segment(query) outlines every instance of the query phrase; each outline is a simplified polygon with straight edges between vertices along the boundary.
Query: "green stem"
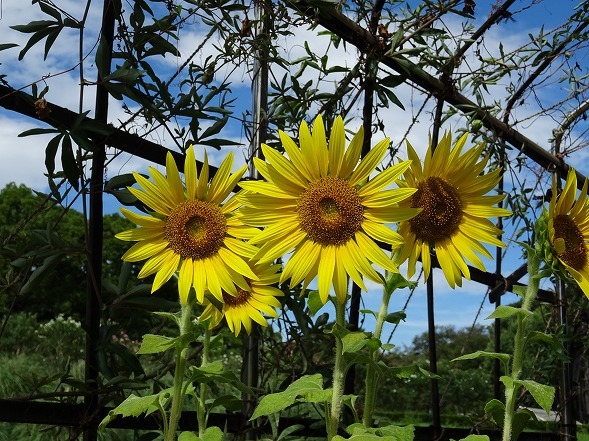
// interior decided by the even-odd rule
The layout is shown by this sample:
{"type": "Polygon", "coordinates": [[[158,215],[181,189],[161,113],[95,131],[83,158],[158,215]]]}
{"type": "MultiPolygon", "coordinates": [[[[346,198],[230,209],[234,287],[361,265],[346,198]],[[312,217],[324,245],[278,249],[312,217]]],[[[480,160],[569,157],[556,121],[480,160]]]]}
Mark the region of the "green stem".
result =
{"type": "MultiPolygon", "coordinates": [[[[199,438],[203,438],[204,433],[206,429],[207,422],[206,409],[206,399],[207,387],[205,383],[201,383],[200,388],[199,401],[197,405],[197,415],[199,438]]],[[[206,367],[209,363],[209,351],[211,335],[211,331],[207,324],[205,332],[203,345],[201,367],[206,367]]]]}
{"type": "MultiPolygon", "coordinates": [[[[173,389],[172,404],[167,431],[165,431],[164,436],[165,441],[175,441],[176,437],[176,432],[178,424],[182,411],[184,399],[184,391],[183,384],[188,347],[186,346],[176,348],[176,358],[173,389]]],[[[191,322],[191,310],[190,305],[182,305],[181,310],[181,316],[179,326],[180,336],[185,335],[189,330],[191,322]]]]}
{"type": "MultiPolygon", "coordinates": [[[[335,341],[335,360],[333,376],[333,390],[330,415],[327,421],[327,429],[328,441],[330,441],[337,435],[342,407],[342,402],[344,383],[344,379],[345,367],[343,361],[343,344],[341,338],[336,336],[335,341]]],[[[346,304],[336,300],[336,324],[345,329],[345,310],[346,304]]]]}
{"type": "MultiPolygon", "coordinates": [[[[374,364],[369,364],[367,368],[365,383],[366,390],[363,420],[365,427],[372,427],[373,423],[373,412],[376,398],[377,374],[374,364]]],[[[379,312],[377,316],[374,334],[375,338],[380,339],[385,319],[388,313],[388,309],[389,303],[392,293],[384,289],[382,300],[379,312]]],[[[377,351],[374,351],[372,355],[375,360],[378,352],[377,351]]]]}
{"type": "MultiPolygon", "coordinates": [[[[525,333],[526,317],[518,314],[517,317],[518,323],[514,343],[514,348],[512,365],[510,377],[513,383],[518,380],[522,370],[525,341],[525,333]]],[[[539,278],[537,277],[539,266],[539,261],[534,251],[529,249],[528,254],[528,275],[529,279],[527,288],[522,301],[522,310],[527,311],[531,311],[531,305],[537,294],[539,286],[539,278]]],[[[513,420],[515,412],[516,393],[519,388],[515,383],[511,387],[507,387],[505,392],[506,396],[503,433],[502,441],[511,441],[513,426],[513,420]]]]}

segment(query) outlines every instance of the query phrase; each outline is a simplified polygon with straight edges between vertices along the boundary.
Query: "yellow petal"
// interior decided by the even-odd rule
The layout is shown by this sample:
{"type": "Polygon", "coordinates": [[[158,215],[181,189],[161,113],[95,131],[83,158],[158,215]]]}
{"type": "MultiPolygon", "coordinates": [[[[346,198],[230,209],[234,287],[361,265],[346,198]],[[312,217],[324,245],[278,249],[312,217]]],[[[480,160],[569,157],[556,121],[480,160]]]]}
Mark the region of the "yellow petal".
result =
{"type": "Polygon", "coordinates": [[[212,201],[216,200],[219,195],[226,189],[231,170],[233,163],[233,152],[229,152],[228,154],[222,162],[217,171],[212,179],[210,184],[209,189],[207,196],[207,200],[212,201]]]}
{"type": "Polygon", "coordinates": [[[403,174],[410,166],[410,161],[405,161],[388,168],[369,181],[367,184],[360,189],[359,194],[362,197],[367,197],[379,191],[385,187],[391,184],[403,174]]]}
{"type": "Polygon", "coordinates": [[[150,193],[141,191],[141,190],[131,187],[127,187],[130,192],[138,199],[150,208],[157,212],[165,216],[169,216],[171,212],[169,205],[162,202],[160,198],[150,193]]]}
{"type": "Polygon", "coordinates": [[[322,302],[326,303],[328,299],[330,289],[333,279],[335,263],[335,246],[328,246],[326,247],[322,247],[318,271],[318,289],[322,302]]]}
{"type": "Polygon", "coordinates": [[[197,301],[202,304],[204,301],[204,297],[207,284],[207,279],[205,267],[202,260],[195,260],[193,263],[193,285],[195,289],[197,301]]]}
{"type": "Polygon", "coordinates": [[[195,199],[197,194],[197,177],[196,160],[194,151],[194,147],[190,145],[187,151],[185,162],[184,172],[186,184],[187,199],[195,199]]]}
{"type": "Polygon", "coordinates": [[[254,260],[259,260],[260,263],[265,263],[270,262],[282,256],[291,250],[306,237],[306,233],[302,231],[293,233],[283,240],[279,241],[268,242],[261,247],[258,253],[254,256],[254,260]]]}
{"type": "Polygon", "coordinates": [[[369,220],[365,220],[362,224],[362,229],[370,236],[378,241],[384,242],[389,244],[396,248],[400,246],[403,242],[403,237],[389,228],[379,223],[373,222],[369,220]]]}
{"type": "Polygon", "coordinates": [[[227,266],[229,266],[235,271],[252,280],[258,280],[258,276],[254,273],[246,262],[242,258],[235,254],[227,248],[221,247],[218,251],[219,256],[227,266]]]}
{"type": "Polygon", "coordinates": [[[316,160],[319,167],[319,172],[321,177],[327,176],[328,170],[329,160],[325,130],[323,121],[321,115],[318,115],[313,123],[312,135],[313,151],[311,152],[303,152],[303,153],[307,159],[316,160]]]}
{"type": "Polygon", "coordinates": [[[182,305],[188,305],[188,297],[193,281],[193,270],[194,264],[191,258],[188,258],[183,261],[180,269],[178,282],[179,294],[182,305]]]}
{"type": "Polygon", "coordinates": [[[344,156],[344,160],[342,166],[340,170],[339,176],[346,179],[350,176],[357,164],[360,159],[364,138],[364,130],[363,126],[360,126],[359,130],[354,136],[351,141],[346,151],[344,156]]]}
{"type": "Polygon", "coordinates": [[[329,174],[332,176],[340,176],[340,171],[344,157],[345,141],[345,137],[344,124],[341,116],[337,116],[333,124],[330,134],[328,153],[329,167],[329,174]]]}
{"type": "Polygon", "coordinates": [[[127,241],[152,240],[159,241],[163,240],[164,235],[164,231],[160,230],[159,228],[155,229],[151,228],[137,228],[135,229],[127,230],[116,234],[115,237],[120,240],[127,241]]]}
{"type": "Polygon", "coordinates": [[[354,235],[360,249],[367,258],[374,263],[392,272],[398,273],[398,269],[391,259],[377,246],[373,240],[372,240],[362,232],[359,231],[354,235]]]}
{"type": "Polygon", "coordinates": [[[164,228],[165,222],[157,218],[150,216],[140,215],[129,210],[125,208],[119,208],[122,213],[129,221],[142,227],[151,228],[164,228]]]}
{"type": "Polygon", "coordinates": [[[348,251],[346,247],[337,247],[336,250],[336,261],[341,262],[346,272],[354,282],[357,285],[364,291],[368,291],[366,287],[359,272],[354,263],[354,261],[351,255],[348,251]]]}
{"type": "Polygon", "coordinates": [[[151,293],[157,290],[172,277],[173,274],[177,271],[180,260],[180,255],[174,253],[171,257],[164,262],[159,270],[156,274],[152,287],[151,293]]]}
{"type": "Polygon", "coordinates": [[[174,197],[174,201],[177,202],[184,200],[184,190],[183,186],[178,170],[177,166],[171,153],[169,151],[166,156],[166,174],[170,189],[174,197]]]}
{"type": "Polygon", "coordinates": [[[295,168],[309,181],[311,181],[319,179],[319,175],[314,175],[313,170],[309,168],[306,161],[299,148],[293,140],[286,133],[279,129],[279,136],[283,147],[286,153],[292,162],[295,168]]]}
{"type": "Polygon", "coordinates": [[[204,200],[208,189],[209,173],[208,157],[205,149],[204,154],[203,166],[200,171],[200,174],[198,179],[197,190],[197,199],[204,200]]]}
{"type": "Polygon", "coordinates": [[[391,210],[394,206],[408,198],[416,192],[418,188],[397,188],[399,189],[394,189],[378,192],[368,197],[365,197],[362,201],[362,205],[369,208],[381,208],[390,207],[391,210]]]}
{"type": "Polygon", "coordinates": [[[297,186],[302,190],[307,186],[307,182],[297,169],[292,162],[285,158],[275,150],[264,144],[262,144],[262,150],[268,163],[284,177],[290,181],[292,185],[297,186]]]}
{"type": "Polygon", "coordinates": [[[282,283],[290,277],[291,279],[291,286],[299,283],[308,276],[316,261],[320,258],[321,247],[310,240],[305,240],[299,244],[290,258],[286,263],[283,272],[281,273],[280,282],[282,283]]]}
{"type": "Polygon", "coordinates": [[[148,259],[138,274],[138,278],[142,279],[158,271],[161,267],[164,262],[172,258],[173,250],[168,249],[148,259]]]}
{"type": "Polygon", "coordinates": [[[389,145],[389,139],[387,138],[378,143],[364,158],[350,177],[349,182],[351,186],[356,186],[368,177],[372,171],[374,171],[381,161],[389,145]]]}
{"type": "Polygon", "coordinates": [[[130,262],[135,262],[139,261],[144,260],[153,256],[163,250],[168,246],[168,242],[164,240],[156,242],[152,241],[141,241],[135,244],[124,253],[122,257],[122,260],[130,262]]]}

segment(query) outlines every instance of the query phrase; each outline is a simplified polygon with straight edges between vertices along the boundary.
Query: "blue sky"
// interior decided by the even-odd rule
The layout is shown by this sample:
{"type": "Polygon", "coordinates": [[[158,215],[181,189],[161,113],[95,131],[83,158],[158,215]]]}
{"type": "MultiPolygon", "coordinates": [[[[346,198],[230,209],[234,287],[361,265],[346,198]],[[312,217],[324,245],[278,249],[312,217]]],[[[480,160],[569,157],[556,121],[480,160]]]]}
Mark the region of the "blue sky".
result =
{"type": "MultiPolygon", "coordinates": [[[[5,73],[10,84],[15,87],[24,87],[36,81],[41,89],[44,83],[50,86],[47,100],[74,110],[78,108],[78,96],[79,72],[75,70],[64,72],[75,64],[76,56],[72,49],[77,41],[77,33],[71,31],[59,36],[47,60],[40,63],[42,44],[33,48],[21,62],[15,62],[19,48],[0,52],[0,72],[5,73]]],[[[38,126],[37,122],[24,119],[0,108],[0,187],[12,181],[25,184],[39,191],[48,191],[44,171],[44,148],[48,138],[40,137],[19,138],[17,133],[38,126]]],[[[500,42],[506,51],[520,46],[529,40],[528,33],[536,33],[544,24],[547,30],[570,14],[577,2],[570,0],[547,0],[527,9],[514,20],[506,20],[489,31],[481,48],[482,56],[497,54],[500,42]]],[[[448,288],[441,273],[437,270],[433,272],[436,282],[436,320],[439,325],[453,324],[458,327],[471,326],[482,305],[477,323],[486,323],[483,319],[492,312],[492,306],[484,299],[486,288],[465,280],[463,287],[455,290],[448,288]]],[[[516,111],[517,118],[525,121],[517,128],[546,148],[557,121],[554,117],[533,116],[539,111],[538,102],[555,102],[563,91],[561,85],[555,84],[542,90],[545,95],[533,97],[516,111]]],[[[383,120],[387,122],[386,133],[394,142],[400,144],[410,122],[423,101],[423,96],[411,88],[403,86],[394,91],[405,106],[406,112],[396,108],[382,109],[383,120]]],[[[22,2],[4,2],[0,27],[1,43],[15,42],[23,46],[29,36],[10,30],[8,26],[45,18],[37,6],[22,2]]],[[[425,287],[421,282],[407,308],[407,321],[399,326],[393,339],[393,343],[402,345],[410,343],[412,337],[427,330],[425,287]]],[[[329,38],[317,36],[318,30],[298,29],[294,36],[277,40],[276,45],[284,48],[284,54],[293,60],[304,54],[304,41],[311,42],[313,49],[320,53],[329,46],[329,38]]],[[[168,56],[161,65],[163,77],[170,74],[203,39],[203,30],[195,25],[181,29],[178,48],[183,55],[178,59],[168,56]]],[[[240,116],[243,110],[250,105],[250,76],[242,66],[234,70],[228,70],[237,101],[236,115],[240,116]]],[[[106,179],[134,170],[145,171],[147,166],[144,160],[124,154],[112,161],[107,168],[106,179]]],[[[408,137],[419,152],[423,152],[427,146],[430,123],[429,115],[424,114],[409,133],[408,137]]],[[[233,123],[222,136],[242,143],[243,147],[232,148],[236,155],[236,167],[244,162],[247,141],[242,126],[233,123]]],[[[97,35],[97,25],[100,21],[101,5],[92,3],[84,50],[91,53],[97,35]]],[[[510,242],[504,267],[504,274],[508,274],[521,264],[521,250],[510,242]]],[[[359,55],[348,45],[348,51],[340,50],[333,52],[330,58],[334,64],[351,66],[359,55]]],[[[372,284],[370,292],[363,295],[364,308],[377,310],[379,303],[379,288],[372,284]]],[[[84,4],[75,0],[59,1],[60,6],[76,17],[81,17],[84,4]]],[[[475,27],[486,19],[491,2],[478,1],[474,20],[475,27]]],[[[126,118],[119,101],[111,100],[110,118],[114,124],[126,118]]],[[[402,309],[408,294],[405,290],[392,296],[390,311],[402,309]]],[[[571,159],[584,173],[588,172],[585,151],[579,150],[571,159]]],[[[489,101],[505,96],[506,79],[488,94],[489,101]]],[[[164,133],[155,132],[147,137],[172,149],[171,142],[164,133]]],[[[459,29],[461,20],[456,16],[444,18],[443,25],[452,30],[459,29]]],[[[86,87],[84,109],[92,109],[94,100],[94,88],[86,87]]],[[[85,65],[85,78],[96,78],[91,55],[85,65]]],[[[464,119],[451,119],[444,128],[450,130],[464,126],[464,119]]],[[[218,153],[208,150],[214,164],[219,164],[228,149],[218,153]]],[[[518,10],[528,7],[532,1],[518,1],[511,9],[518,10]]],[[[206,45],[199,60],[203,61],[214,50],[211,45],[206,45]]],[[[116,212],[119,205],[111,199],[107,199],[107,211],[116,212]]],[[[356,131],[361,124],[360,118],[356,118],[346,127],[356,131]]],[[[467,57],[465,64],[473,67],[477,60],[467,57]]],[[[512,294],[504,298],[504,303],[516,300],[512,294]]],[[[350,114],[361,115],[359,104],[350,114]]],[[[373,144],[383,138],[385,134],[376,134],[373,144]]],[[[371,316],[366,319],[366,328],[371,329],[371,316]]],[[[385,328],[383,335],[386,340],[391,328],[385,328]]],[[[487,269],[493,271],[494,263],[489,261],[487,269]]],[[[282,75],[281,70],[275,67],[274,75],[282,75]]],[[[508,180],[506,190],[511,191],[508,180]]],[[[404,147],[399,154],[404,156],[404,147]]]]}

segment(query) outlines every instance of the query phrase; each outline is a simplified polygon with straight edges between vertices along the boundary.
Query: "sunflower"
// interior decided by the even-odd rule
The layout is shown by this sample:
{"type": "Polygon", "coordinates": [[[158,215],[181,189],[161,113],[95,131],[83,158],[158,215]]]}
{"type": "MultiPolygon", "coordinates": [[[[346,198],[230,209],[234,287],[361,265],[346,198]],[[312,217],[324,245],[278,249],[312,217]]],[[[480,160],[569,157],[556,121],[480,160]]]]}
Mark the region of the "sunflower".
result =
{"type": "Polygon", "coordinates": [[[153,182],[134,172],[135,179],[142,189],[128,187],[131,193],[153,211],[150,215],[140,215],[122,207],[123,216],[140,227],[119,233],[116,238],[127,241],[138,241],[121,258],[126,261],[135,262],[148,259],[137,277],[143,278],[155,273],[152,292],[156,291],[179,270],[178,286],[181,302],[187,305],[190,288],[194,287],[198,301],[203,302],[206,289],[221,300],[223,291],[235,296],[239,295],[236,286],[242,289],[249,289],[248,279],[253,280],[257,278],[246,262],[256,251],[256,247],[247,244],[242,240],[251,238],[256,230],[243,224],[234,213],[240,204],[234,196],[225,201],[245,171],[245,166],[232,174],[233,154],[228,154],[209,184],[208,160],[205,152],[204,165],[199,176],[197,171],[194,150],[190,145],[185,158],[185,187],[182,182],[173,156],[169,152],[166,159],[166,176],[154,168],[149,168],[153,182]]]}
{"type": "Polygon", "coordinates": [[[363,138],[362,128],[354,137],[346,149],[346,144],[343,120],[338,116],[334,122],[328,147],[322,119],[319,115],[313,125],[312,134],[305,122],[301,123],[299,133],[300,148],[285,132],[278,132],[287,158],[266,145],[261,145],[266,161],[254,158],[255,166],[265,180],[240,183],[246,191],[241,198],[244,204],[242,211],[244,222],[255,227],[265,228],[249,242],[262,245],[254,257],[261,263],[270,262],[295,249],[283,270],[280,281],[290,280],[291,287],[303,282],[303,290],[318,275],[318,292],[323,302],[327,301],[332,283],[339,302],[345,303],[349,277],[366,292],[363,276],[379,283],[383,280],[370,263],[374,263],[392,272],[398,272],[397,267],[374,241],[382,241],[396,248],[403,242],[401,236],[383,224],[405,220],[415,215],[419,211],[411,208],[398,208],[397,204],[414,193],[414,189],[386,189],[410,166],[409,162],[401,163],[378,174],[366,182],[370,175],[380,163],[389,145],[389,139],[382,140],[360,161],[363,138]]]}
{"type": "Polygon", "coordinates": [[[243,289],[236,285],[237,294],[236,296],[223,292],[220,310],[214,302],[205,297],[205,308],[199,320],[204,321],[210,320],[209,328],[216,327],[224,317],[229,328],[237,336],[243,327],[249,336],[252,328],[252,321],[264,326],[268,324],[266,319],[262,313],[271,317],[278,317],[276,309],[281,307],[281,302],[276,298],[284,295],[281,290],[270,285],[276,284],[281,276],[277,272],[282,266],[278,264],[250,264],[251,271],[257,276],[257,280],[247,280],[250,289],[243,289]]]}
{"type": "Polygon", "coordinates": [[[408,158],[412,160],[411,167],[405,172],[403,181],[399,181],[399,186],[418,190],[410,198],[402,202],[400,206],[424,209],[416,217],[400,223],[398,232],[404,237],[404,242],[397,252],[394,259],[398,265],[408,259],[408,279],[414,275],[417,260],[421,256],[426,281],[431,271],[430,250],[434,248],[440,265],[449,284],[453,288],[462,284],[462,275],[470,279],[470,273],[465,260],[469,260],[475,267],[484,270],[484,265],[477,253],[489,258],[493,258],[481,242],[501,247],[506,246],[496,237],[503,232],[489,221],[487,217],[507,216],[512,213],[508,210],[492,206],[504,199],[504,195],[484,196],[495,187],[499,180],[501,171],[497,169],[486,174],[481,174],[488,161],[488,157],[479,161],[484,145],[480,144],[462,154],[467,135],[462,136],[451,148],[451,136],[447,132],[433,153],[431,145],[426,154],[423,166],[411,144],[407,142],[408,158]]]}
{"type": "Polygon", "coordinates": [[[566,183],[561,195],[557,197],[556,181],[553,182],[552,197],[550,201],[548,215],[548,236],[554,254],[574,279],[589,299],[589,250],[588,246],[589,240],[589,200],[587,196],[588,182],[585,181],[579,198],[575,200],[577,184],[576,172],[571,168],[568,173],[566,183]]]}

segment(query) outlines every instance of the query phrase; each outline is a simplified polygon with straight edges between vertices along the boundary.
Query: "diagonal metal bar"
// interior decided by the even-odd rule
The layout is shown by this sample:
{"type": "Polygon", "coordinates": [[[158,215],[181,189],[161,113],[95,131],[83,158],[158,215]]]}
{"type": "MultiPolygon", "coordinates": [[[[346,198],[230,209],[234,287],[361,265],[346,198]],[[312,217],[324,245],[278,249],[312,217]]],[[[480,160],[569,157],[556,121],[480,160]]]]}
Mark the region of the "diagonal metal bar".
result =
{"type": "MultiPolygon", "coordinates": [[[[183,171],[184,163],[184,155],[131,133],[116,128],[110,124],[86,116],[78,126],[83,128],[94,141],[103,142],[108,146],[112,147],[147,160],[156,164],[165,165],[167,152],[172,154],[180,171],[183,171]]],[[[71,130],[76,124],[79,114],[49,101],[46,106],[52,111],[46,118],[40,119],[35,111],[34,100],[33,96],[29,94],[0,84],[0,107],[10,110],[37,120],[58,129],[71,130]]],[[[217,168],[209,164],[210,174],[216,173],[217,168]]],[[[200,172],[203,163],[197,160],[197,168],[200,172]]]]}
{"type": "MultiPolygon", "coordinates": [[[[565,161],[552,154],[541,146],[507,124],[495,117],[449,85],[436,78],[412,62],[401,55],[387,54],[384,45],[371,33],[327,3],[323,3],[319,6],[307,0],[289,1],[289,6],[313,20],[328,30],[338,35],[345,41],[357,47],[360,51],[374,54],[380,62],[392,69],[405,76],[408,81],[430,92],[439,97],[462,112],[471,114],[481,120],[486,128],[502,135],[505,142],[523,153],[536,163],[547,169],[557,169],[565,176],[570,167],[565,161]]],[[[578,182],[582,185],[586,178],[581,173],[577,171],[578,182]]]]}

